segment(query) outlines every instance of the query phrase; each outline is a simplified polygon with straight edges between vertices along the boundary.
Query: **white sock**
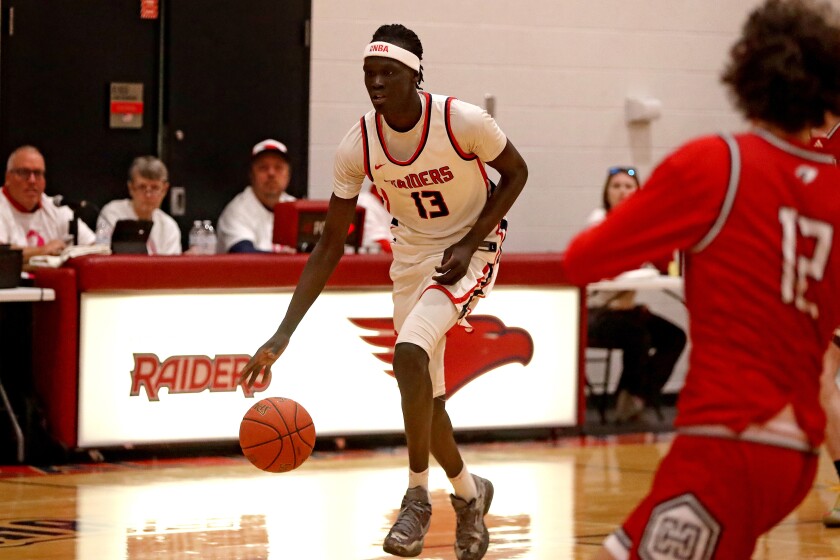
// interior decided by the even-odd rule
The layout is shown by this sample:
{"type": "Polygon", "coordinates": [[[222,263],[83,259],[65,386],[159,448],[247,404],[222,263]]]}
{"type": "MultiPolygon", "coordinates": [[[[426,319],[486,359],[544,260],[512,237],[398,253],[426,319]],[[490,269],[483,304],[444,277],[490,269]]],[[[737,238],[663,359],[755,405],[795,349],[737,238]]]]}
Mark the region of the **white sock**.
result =
{"type": "MultiPolygon", "coordinates": [[[[426,491],[428,496],[429,492],[428,491],[429,470],[428,468],[422,472],[417,473],[409,469],[409,477],[408,488],[413,488],[419,486],[423,487],[426,491]]],[[[431,501],[429,495],[429,504],[431,501]]]]}
{"type": "Polygon", "coordinates": [[[458,497],[463,499],[468,502],[477,497],[477,490],[474,479],[468,470],[465,463],[462,470],[456,477],[449,479],[452,484],[454,490],[454,494],[458,497]]]}

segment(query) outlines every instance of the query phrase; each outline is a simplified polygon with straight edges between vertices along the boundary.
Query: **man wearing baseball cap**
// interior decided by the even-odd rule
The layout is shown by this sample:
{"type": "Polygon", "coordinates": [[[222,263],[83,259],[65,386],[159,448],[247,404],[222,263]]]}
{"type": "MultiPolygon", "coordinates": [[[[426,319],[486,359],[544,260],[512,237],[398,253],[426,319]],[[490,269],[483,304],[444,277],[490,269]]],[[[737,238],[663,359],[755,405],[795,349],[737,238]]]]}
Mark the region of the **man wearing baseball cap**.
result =
{"type": "Polygon", "coordinates": [[[283,143],[273,139],[267,139],[258,143],[252,148],[249,177],[250,185],[232,199],[224,209],[218,220],[218,234],[220,247],[224,252],[235,253],[258,252],[274,252],[275,248],[273,242],[274,205],[279,202],[293,201],[296,199],[285,192],[291,177],[291,168],[287,148],[283,143]]]}

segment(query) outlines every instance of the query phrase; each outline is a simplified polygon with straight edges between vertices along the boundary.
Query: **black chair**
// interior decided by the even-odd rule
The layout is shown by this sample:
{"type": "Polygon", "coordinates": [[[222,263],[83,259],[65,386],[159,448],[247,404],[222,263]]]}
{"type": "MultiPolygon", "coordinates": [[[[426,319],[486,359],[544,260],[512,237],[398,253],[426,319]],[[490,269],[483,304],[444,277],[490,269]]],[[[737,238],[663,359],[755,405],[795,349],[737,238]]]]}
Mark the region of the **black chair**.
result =
{"type": "Polygon", "coordinates": [[[599,413],[601,424],[607,424],[606,413],[608,408],[610,396],[610,387],[613,352],[618,349],[597,343],[597,341],[589,340],[587,344],[586,353],[586,369],[585,382],[588,393],[595,401],[597,409],[599,413]],[[594,379],[590,374],[590,364],[602,364],[603,374],[599,380],[594,379]],[[591,355],[591,351],[596,351],[594,355],[591,355]]]}

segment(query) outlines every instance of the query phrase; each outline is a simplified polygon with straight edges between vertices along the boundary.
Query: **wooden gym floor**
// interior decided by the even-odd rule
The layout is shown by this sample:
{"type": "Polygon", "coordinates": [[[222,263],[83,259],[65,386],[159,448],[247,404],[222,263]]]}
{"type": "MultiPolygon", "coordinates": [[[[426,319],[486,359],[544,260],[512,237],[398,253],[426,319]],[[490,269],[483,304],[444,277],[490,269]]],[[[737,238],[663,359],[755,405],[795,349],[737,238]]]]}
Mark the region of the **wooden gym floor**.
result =
{"type": "MultiPolygon", "coordinates": [[[[395,516],[406,482],[406,455],[403,446],[380,449],[315,453],[298,471],[273,475],[259,471],[237,455],[70,465],[48,469],[20,466],[0,467],[0,559],[123,560],[225,559],[366,560],[392,558],[381,551],[381,542],[395,516]]],[[[645,492],[657,464],[669,445],[671,435],[647,433],[600,437],[576,437],[558,440],[464,445],[463,451],[472,471],[493,480],[497,492],[487,519],[492,538],[486,559],[559,559],[588,558],[645,492]]],[[[840,529],[825,529],[819,519],[835,500],[833,467],[824,453],[815,486],[802,505],[758,543],[755,559],[840,558],[840,529]]],[[[448,484],[440,468],[432,468],[433,521],[422,558],[453,559],[454,514],[447,498],[448,484]]]]}

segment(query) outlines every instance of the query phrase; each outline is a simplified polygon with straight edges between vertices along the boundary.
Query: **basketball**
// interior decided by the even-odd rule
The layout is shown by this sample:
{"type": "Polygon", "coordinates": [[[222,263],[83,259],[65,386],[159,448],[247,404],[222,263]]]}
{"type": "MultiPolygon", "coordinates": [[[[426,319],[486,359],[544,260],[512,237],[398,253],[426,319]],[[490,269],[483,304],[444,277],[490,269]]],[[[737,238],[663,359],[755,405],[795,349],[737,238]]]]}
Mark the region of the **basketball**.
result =
{"type": "Polygon", "coordinates": [[[303,406],[291,399],[279,397],[270,397],[261,400],[253,405],[245,414],[240,424],[239,437],[240,446],[245,456],[253,465],[262,470],[274,473],[286,472],[296,469],[310,456],[314,446],[316,435],[313,420],[303,406]]]}

